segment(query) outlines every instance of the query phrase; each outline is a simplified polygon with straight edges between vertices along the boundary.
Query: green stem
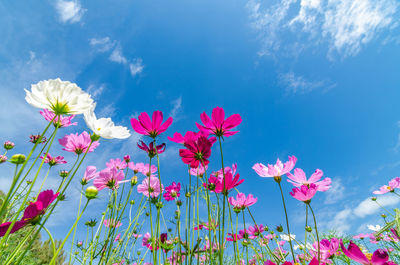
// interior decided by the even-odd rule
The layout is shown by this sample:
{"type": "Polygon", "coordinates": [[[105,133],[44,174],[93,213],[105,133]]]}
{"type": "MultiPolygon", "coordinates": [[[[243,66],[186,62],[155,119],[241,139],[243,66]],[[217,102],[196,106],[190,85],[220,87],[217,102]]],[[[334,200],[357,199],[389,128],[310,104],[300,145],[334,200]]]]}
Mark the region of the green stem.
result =
{"type": "Polygon", "coordinates": [[[318,245],[318,264],[320,264],[320,242],[318,232],[316,218],[313,210],[310,204],[308,204],[312,214],[314,222],[315,230],[316,230],[316,234],[318,245]]]}

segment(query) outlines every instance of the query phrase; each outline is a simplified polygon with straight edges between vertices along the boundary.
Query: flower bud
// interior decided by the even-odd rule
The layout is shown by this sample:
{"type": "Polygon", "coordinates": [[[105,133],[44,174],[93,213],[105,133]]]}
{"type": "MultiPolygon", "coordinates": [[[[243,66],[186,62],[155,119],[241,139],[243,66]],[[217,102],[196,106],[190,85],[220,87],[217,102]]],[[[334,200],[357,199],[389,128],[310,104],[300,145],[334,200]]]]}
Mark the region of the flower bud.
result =
{"type": "Polygon", "coordinates": [[[95,219],[91,219],[90,221],[86,221],[85,224],[85,225],[89,227],[93,227],[96,226],[97,222],[95,219]]]}
{"type": "Polygon", "coordinates": [[[85,195],[88,200],[96,198],[98,193],[98,189],[94,186],[90,186],[86,189],[85,194],[85,195]]]}
{"type": "Polygon", "coordinates": [[[186,192],[185,196],[188,198],[192,197],[191,196],[191,193],[190,192],[186,192]]]}
{"type": "Polygon", "coordinates": [[[86,178],[84,177],[83,177],[80,182],[82,186],[85,186],[88,182],[86,178]]]}
{"type": "Polygon", "coordinates": [[[137,176],[136,175],[132,177],[131,180],[131,185],[134,186],[137,184],[138,180],[137,176]]]}
{"type": "Polygon", "coordinates": [[[14,148],[15,144],[14,143],[10,141],[6,141],[3,146],[5,146],[3,147],[7,150],[10,150],[14,148]]]}
{"type": "Polygon", "coordinates": [[[82,247],[83,243],[84,242],[81,241],[77,242],[77,247],[80,247],[78,248],[82,247]]]}
{"type": "Polygon", "coordinates": [[[59,195],[58,196],[58,200],[60,201],[64,201],[66,197],[65,194],[61,194],[59,195]]]}
{"type": "Polygon", "coordinates": [[[176,203],[177,206],[182,206],[182,201],[181,200],[177,200],[176,203]]]}
{"type": "Polygon", "coordinates": [[[387,215],[383,213],[384,214],[381,214],[382,219],[383,218],[386,218],[387,216],[387,215]]]}
{"type": "Polygon", "coordinates": [[[69,172],[66,170],[62,170],[60,171],[59,172],[59,176],[63,178],[67,177],[69,172]]]}
{"type": "Polygon", "coordinates": [[[79,253],[78,251],[74,251],[76,252],[74,253],[76,256],[80,254],[79,253]]]}
{"type": "Polygon", "coordinates": [[[264,228],[264,232],[265,230],[266,232],[270,230],[269,229],[268,226],[265,226],[264,228]]]}
{"type": "Polygon", "coordinates": [[[131,200],[130,203],[132,205],[136,204],[135,203],[135,200],[131,200]]]}
{"type": "Polygon", "coordinates": [[[147,212],[144,214],[148,217],[150,214],[151,213],[147,212]]]}
{"type": "Polygon", "coordinates": [[[123,158],[126,163],[130,162],[131,158],[129,155],[125,155],[123,158]]]}
{"type": "Polygon", "coordinates": [[[7,157],[4,155],[0,155],[0,164],[6,162],[7,161],[7,157]]]}
{"type": "Polygon", "coordinates": [[[371,199],[372,201],[376,201],[377,199],[377,197],[372,197],[371,199]]]}
{"type": "Polygon", "coordinates": [[[276,230],[279,232],[283,232],[283,228],[282,225],[280,225],[276,227],[276,230]]]}
{"type": "Polygon", "coordinates": [[[27,185],[30,185],[32,182],[32,180],[28,180],[26,181],[27,185]]]}
{"type": "Polygon", "coordinates": [[[22,164],[24,163],[26,159],[25,155],[21,154],[17,154],[13,155],[9,161],[12,163],[16,164],[19,165],[17,164],[22,164]]]}
{"type": "Polygon", "coordinates": [[[312,232],[312,228],[310,226],[306,226],[305,229],[307,232],[312,232]]]}
{"type": "Polygon", "coordinates": [[[163,208],[163,203],[162,202],[158,202],[157,204],[156,202],[156,208],[159,209],[163,208]]]}
{"type": "Polygon", "coordinates": [[[34,143],[35,145],[38,141],[39,145],[41,143],[45,143],[47,141],[46,137],[43,136],[41,140],[40,138],[40,134],[36,134],[38,135],[31,135],[29,136],[30,140],[30,142],[34,143]],[[40,143],[39,141],[40,139],[40,143]]]}
{"type": "Polygon", "coordinates": [[[100,138],[100,136],[94,133],[90,136],[91,141],[94,142],[99,140],[100,138]]]}

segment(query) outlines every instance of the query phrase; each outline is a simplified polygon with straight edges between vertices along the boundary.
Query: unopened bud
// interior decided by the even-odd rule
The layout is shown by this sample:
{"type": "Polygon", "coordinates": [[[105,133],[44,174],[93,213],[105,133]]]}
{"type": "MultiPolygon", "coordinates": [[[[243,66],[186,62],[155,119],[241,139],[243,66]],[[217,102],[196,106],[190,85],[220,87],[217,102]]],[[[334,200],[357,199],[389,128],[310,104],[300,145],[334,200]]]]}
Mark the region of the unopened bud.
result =
{"type": "Polygon", "coordinates": [[[80,247],[84,244],[82,243],[84,242],[80,241],[78,242],[77,243],[77,247],[80,247]]]}
{"type": "Polygon", "coordinates": [[[136,204],[135,203],[135,200],[131,200],[130,203],[132,205],[136,204]]]}
{"type": "Polygon", "coordinates": [[[373,201],[376,201],[377,199],[377,197],[371,197],[372,202],[373,201]]]}
{"type": "Polygon", "coordinates": [[[126,163],[130,162],[131,158],[129,155],[125,155],[124,158],[123,158],[126,163]]]}
{"type": "Polygon", "coordinates": [[[4,155],[0,155],[0,164],[6,162],[7,161],[7,157],[4,155]]]}
{"type": "Polygon", "coordinates": [[[191,196],[191,193],[190,192],[186,192],[185,196],[188,198],[192,197],[191,196]]]}
{"type": "Polygon", "coordinates": [[[86,189],[85,194],[86,198],[89,200],[96,198],[98,193],[98,189],[94,186],[90,186],[86,189]]]}
{"type": "Polygon", "coordinates": [[[158,202],[157,204],[156,202],[156,208],[159,209],[163,208],[163,203],[162,202],[158,202]]]}
{"type": "Polygon", "coordinates": [[[60,201],[64,201],[66,197],[65,194],[61,194],[59,195],[58,196],[58,200],[60,201]]]}
{"type": "Polygon", "coordinates": [[[176,203],[177,206],[182,206],[182,201],[181,200],[177,200],[176,203]]]}
{"type": "Polygon", "coordinates": [[[310,226],[306,226],[305,229],[307,232],[312,232],[312,228],[310,226]]]}
{"type": "Polygon", "coordinates": [[[100,138],[100,136],[94,133],[90,136],[90,139],[94,142],[99,140],[100,138]]]}
{"type": "Polygon", "coordinates": [[[24,163],[26,159],[25,155],[21,154],[17,154],[13,155],[9,161],[12,163],[17,164],[22,164],[24,163]]]}
{"type": "Polygon", "coordinates": [[[60,177],[64,178],[67,177],[69,172],[66,170],[61,170],[59,173],[60,177]]]}
{"type": "Polygon", "coordinates": [[[6,141],[3,146],[5,146],[3,147],[7,150],[10,150],[14,148],[15,144],[14,143],[10,141],[6,141]]]}
{"type": "Polygon", "coordinates": [[[282,225],[280,225],[276,227],[276,230],[279,232],[283,232],[283,228],[282,225]]]}
{"type": "Polygon", "coordinates": [[[131,185],[134,186],[138,183],[138,179],[136,175],[132,177],[131,180],[131,185]]]}

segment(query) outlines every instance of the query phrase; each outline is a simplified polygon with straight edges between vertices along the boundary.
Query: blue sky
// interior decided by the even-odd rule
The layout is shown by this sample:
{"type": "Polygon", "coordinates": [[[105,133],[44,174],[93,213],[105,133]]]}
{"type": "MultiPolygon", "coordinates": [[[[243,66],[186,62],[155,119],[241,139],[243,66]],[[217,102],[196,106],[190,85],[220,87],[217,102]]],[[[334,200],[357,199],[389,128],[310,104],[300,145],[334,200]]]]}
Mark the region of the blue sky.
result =
{"type": "MultiPolygon", "coordinates": [[[[0,5],[0,30],[2,34],[0,45],[0,102],[2,107],[0,139],[16,141],[20,153],[27,149],[26,134],[39,132],[45,124],[37,110],[25,103],[23,89],[43,79],[58,78],[74,82],[93,95],[97,103],[97,116],[112,117],[116,123],[130,127],[129,119],[144,111],[161,110],[176,120],[165,135],[193,130],[201,112],[211,113],[212,107],[223,106],[228,114],[239,113],[243,119],[239,134],[225,140],[224,147],[226,164],[238,163],[239,172],[245,180],[240,189],[246,193],[253,192],[260,200],[254,208],[258,222],[274,226],[283,222],[281,205],[276,184],[271,180],[259,178],[251,168],[255,162],[272,163],[279,157],[285,160],[289,154],[298,157],[298,167],[304,169],[308,177],[317,167],[333,180],[333,188],[325,194],[318,194],[314,202],[321,226],[326,229],[335,228],[345,232],[367,232],[366,224],[376,223],[379,211],[368,200],[373,190],[397,175],[400,167],[400,112],[398,105],[400,76],[398,72],[400,55],[399,2],[392,0],[346,0],[216,1],[119,1],[88,1],[52,1],[3,1],[0,5]]],[[[128,141],[103,141],[96,157],[92,155],[88,162],[101,168],[108,159],[130,154],[136,162],[145,160],[136,147],[139,136],[134,133],[128,141]]],[[[167,151],[161,165],[164,179],[186,182],[185,168],[177,154],[179,146],[167,141],[167,151]]],[[[292,223],[296,230],[301,231],[303,213],[298,202],[288,197],[290,217],[299,221],[292,223]]],[[[73,212],[79,192],[77,185],[71,188],[71,197],[65,204],[73,212]]],[[[65,224],[75,216],[58,213],[52,224],[65,224]]],[[[8,167],[0,165],[2,187],[9,185],[8,167]]],[[[391,208],[399,202],[396,197],[385,196],[381,202],[391,208]]],[[[78,116],[79,128],[66,129],[65,133],[85,130],[83,119],[78,116]]],[[[213,149],[213,170],[219,167],[219,150],[213,149]]],[[[54,227],[57,236],[62,237],[65,233],[64,229],[54,227]]],[[[58,176],[51,176],[49,185],[56,185],[58,176]]],[[[56,146],[53,151],[68,156],[56,146]]],[[[289,193],[290,185],[285,182],[285,191],[289,193]]]]}

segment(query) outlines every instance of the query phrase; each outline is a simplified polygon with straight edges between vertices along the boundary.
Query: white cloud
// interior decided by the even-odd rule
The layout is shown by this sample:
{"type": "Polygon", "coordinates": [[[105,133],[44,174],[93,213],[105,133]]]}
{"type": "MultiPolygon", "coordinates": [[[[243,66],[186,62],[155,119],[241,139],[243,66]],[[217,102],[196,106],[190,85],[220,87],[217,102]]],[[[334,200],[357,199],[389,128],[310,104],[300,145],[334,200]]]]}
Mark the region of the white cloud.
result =
{"type": "Polygon", "coordinates": [[[79,1],[75,0],[76,1],[70,1],[58,0],[55,5],[57,11],[60,17],[60,20],[64,23],[75,23],[80,21],[83,15],[86,11],[86,9],[83,9],[79,1]]]}
{"type": "Polygon", "coordinates": [[[323,226],[329,229],[332,229],[339,233],[343,233],[350,230],[351,226],[351,224],[349,221],[352,215],[352,210],[348,208],[347,208],[335,213],[334,217],[329,220],[328,222],[324,223],[323,222],[323,226]]]}
{"type": "Polygon", "coordinates": [[[286,87],[286,93],[289,94],[304,94],[312,91],[316,89],[322,89],[323,93],[327,91],[335,86],[335,84],[330,84],[326,81],[310,81],[303,77],[303,76],[295,74],[294,72],[287,72],[289,73],[284,73],[279,75],[278,78],[280,83],[286,87]]]}
{"type": "Polygon", "coordinates": [[[89,39],[89,42],[91,46],[96,47],[97,51],[101,52],[105,52],[110,50],[114,47],[115,43],[115,41],[110,41],[112,40],[108,37],[103,37],[105,38],[93,38],[89,39]]]}
{"type": "Polygon", "coordinates": [[[169,115],[171,117],[176,121],[180,118],[178,116],[182,109],[182,96],[181,96],[176,99],[172,101],[173,108],[172,109],[169,115]]]}
{"type": "Polygon", "coordinates": [[[295,0],[281,0],[276,4],[262,11],[260,3],[256,0],[251,0],[247,6],[250,12],[250,17],[252,21],[252,26],[259,31],[263,44],[260,54],[274,56],[275,52],[281,49],[285,51],[292,50],[290,47],[298,44],[299,40],[305,46],[319,45],[322,41],[328,43],[328,57],[332,58],[333,53],[336,52],[344,56],[353,56],[359,53],[362,48],[382,31],[386,29],[390,30],[398,25],[395,21],[398,11],[399,3],[394,0],[301,0],[300,2],[295,0]],[[288,10],[298,10],[294,14],[288,10]]]}
{"type": "MultiPolygon", "coordinates": [[[[361,218],[377,213],[381,209],[379,205],[375,202],[370,199],[372,198],[367,198],[358,205],[354,210],[354,215],[361,218]]],[[[391,194],[383,196],[380,196],[377,200],[377,201],[380,205],[384,207],[387,206],[393,206],[399,203],[400,202],[400,198],[391,194]]]]}
{"type": "Polygon", "coordinates": [[[325,200],[325,204],[334,204],[344,198],[345,192],[345,185],[342,184],[342,182],[340,178],[334,178],[333,180],[332,178],[331,188],[325,192],[326,199],[325,200]]]}
{"type": "Polygon", "coordinates": [[[122,50],[120,46],[118,45],[113,51],[110,56],[109,58],[111,61],[123,64],[127,64],[127,58],[122,54],[122,50]]]}
{"type": "Polygon", "coordinates": [[[134,59],[132,63],[129,64],[131,74],[133,77],[142,72],[144,67],[142,63],[143,62],[141,58],[136,58],[138,59],[134,59]]]}
{"type": "Polygon", "coordinates": [[[94,99],[99,99],[99,98],[104,91],[106,87],[104,84],[102,84],[99,86],[97,86],[93,84],[92,84],[87,88],[86,92],[90,94],[94,99]]]}

